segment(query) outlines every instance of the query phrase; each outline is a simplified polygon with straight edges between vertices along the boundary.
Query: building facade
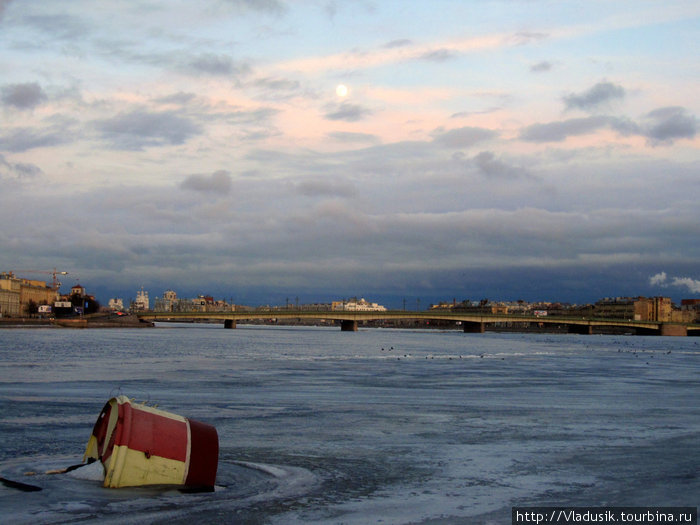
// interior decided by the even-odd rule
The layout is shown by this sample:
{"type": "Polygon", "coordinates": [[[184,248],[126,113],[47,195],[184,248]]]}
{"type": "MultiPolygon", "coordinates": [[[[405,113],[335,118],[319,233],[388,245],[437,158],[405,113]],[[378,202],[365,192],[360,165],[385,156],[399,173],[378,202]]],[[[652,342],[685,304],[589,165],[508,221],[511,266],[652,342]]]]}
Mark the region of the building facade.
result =
{"type": "Polygon", "coordinates": [[[58,291],[50,286],[45,281],[18,278],[11,272],[0,274],[0,315],[5,316],[21,316],[26,314],[28,308],[31,304],[38,305],[53,305],[58,296],[58,291]]]}
{"type": "Polygon", "coordinates": [[[147,311],[150,309],[150,305],[148,293],[141,288],[141,290],[137,291],[135,301],[132,303],[131,308],[134,311],[147,311]]]}
{"type": "Polygon", "coordinates": [[[20,281],[12,276],[12,274],[2,273],[0,276],[0,316],[14,317],[20,315],[20,281]]]}
{"type": "Polygon", "coordinates": [[[673,309],[671,299],[667,297],[651,297],[653,298],[639,297],[634,298],[626,297],[616,297],[603,299],[595,303],[593,310],[593,316],[604,318],[615,318],[640,321],[671,322],[673,317],[673,309]]]}
{"type": "Polygon", "coordinates": [[[376,303],[370,303],[363,298],[359,299],[353,299],[346,301],[334,301],[331,306],[333,310],[366,312],[371,311],[386,311],[385,307],[376,303]]]}
{"type": "Polygon", "coordinates": [[[124,306],[123,301],[121,298],[111,298],[108,303],[108,308],[114,311],[122,311],[124,310],[124,306]]]}

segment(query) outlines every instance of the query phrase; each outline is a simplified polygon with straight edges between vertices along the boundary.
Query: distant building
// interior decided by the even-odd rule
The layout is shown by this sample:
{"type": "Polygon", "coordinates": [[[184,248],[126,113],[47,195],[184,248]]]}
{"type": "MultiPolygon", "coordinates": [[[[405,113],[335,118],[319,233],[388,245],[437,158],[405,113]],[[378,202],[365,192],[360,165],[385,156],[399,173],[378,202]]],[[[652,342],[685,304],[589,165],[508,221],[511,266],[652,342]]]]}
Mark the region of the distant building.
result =
{"type": "Polygon", "coordinates": [[[20,305],[22,313],[31,302],[37,305],[48,304],[53,304],[57,297],[58,291],[42,281],[24,279],[20,279],[20,305]]]}
{"type": "Polygon", "coordinates": [[[154,304],[153,311],[158,312],[222,312],[235,311],[235,306],[229,304],[224,300],[215,300],[212,296],[206,295],[200,295],[192,299],[182,298],[178,298],[176,292],[172,290],[167,290],[163,293],[163,297],[156,297],[154,304]]]}
{"type": "Polygon", "coordinates": [[[442,301],[437,304],[434,304],[430,305],[430,309],[433,310],[449,310],[453,309],[456,305],[456,301],[450,302],[448,302],[442,301]]]}
{"type": "MultiPolygon", "coordinates": [[[[89,302],[95,302],[95,297],[87,293],[86,288],[78,283],[71,287],[71,290],[69,294],[61,294],[58,299],[58,302],[64,303],[69,302],[72,304],[72,308],[75,312],[80,313],[88,309],[89,302]]],[[[59,312],[63,311],[65,313],[64,306],[55,305],[56,311],[59,312]]]]}
{"type": "Polygon", "coordinates": [[[581,307],[565,303],[538,302],[530,303],[524,300],[491,302],[487,298],[480,301],[465,300],[458,303],[453,299],[452,303],[443,301],[435,305],[431,305],[431,310],[451,310],[457,312],[476,314],[509,315],[533,315],[537,317],[550,316],[567,316],[572,315],[583,316],[580,312],[581,307]]]}
{"type": "Polygon", "coordinates": [[[154,311],[161,312],[171,312],[178,311],[178,300],[176,292],[172,290],[167,290],[163,293],[163,297],[161,298],[156,297],[154,304],[154,311]]]}
{"type": "Polygon", "coordinates": [[[457,303],[453,309],[455,311],[476,314],[492,314],[505,315],[509,313],[509,308],[507,304],[503,303],[492,303],[485,299],[477,303],[467,300],[457,303]]]}
{"type": "MultiPolygon", "coordinates": [[[[513,314],[518,314],[522,315],[531,313],[531,308],[528,302],[520,300],[521,301],[509,302],[504,303],[508,309],[508,313],[513,314]]],[[[536,313],[532,312],[534,315],[538,315],[536,313]]],[[[536,311],[540,311],[539,309],[536,311]]]]}
{"type": "Polygon", "coordinates": [[[213,312],[217,312],[234,311],[236,308],[229,304],[224,300],[215,300],[212,296],[206,295],[199,295],[197,298],[190,300],[194,311],[213,312]]]}
{"type": "Polygon", "coordinates": [[[13,277],[12,273],[2,273],[0,276],[0,316],[20,316],[20,280],[13,277]]]}
{"type": "Polygon", "coordinates": [[[687,309],[700,309],[700,299],[682,299],[681,302],[681,308],[682,310],[687,309]]]}
{"type": "Polygon", "coordinates": [[[667,297],[655,297],[651,298],[639,297],[634,298],[626,297],[619,297],[615,298],[606,298],[594,303],[592,316],[606,318],[616,318],[640,321],[671,322],[672,318],[672,313],[673,309],[671,299],[667,297]]]}
{"type": "Polygon", "coordinates": [[[331,306],[332,310],[349,311],[386,311],[387,309],[383,306],[376,303],[370,303],[363,298],[358,300],[354,298],[347,301],[334,301],[331,306]]]}
{"type": "Polygon", "coordinates": [[[682,299],[680,308],[681,312],[684,316],[684,319],[689,319],[684,322],[700,322],[700,299],[682,299]]]}
{"type": "Polygon", "coordinates": [[[194,311],[204,312],[207,311],[207,298],[200,294],[197,298],[191,299],[191,306],[192,306],[191,310],[194,311]]]}
{"type": "Polygon", "coordinates": [[[56,300],[58,296],[58,291],[43,281],[18,278],[11,272],[5,272],[0,275],[0,315],[5,316],[21,316],[27,314],[27,308],[32,304],[37,306],[44,305],[52,305],[56,300]]]}
{"type": "Polygon", "coordinates": [[[166,290],[163,295],[163,300],[166,307],[169,311],[173,311],[173,306],[177,300],[177,295],[175,291],[171,290],[166,290]]]}
{"type": "Polygon", "coordinates": [[[120,298],[111,298],[108,303],[108,308],[114,311],[124,311],[124,307],[123,300],[120,298]]]}
{"type": "Polygon", "coordinates": [[[150,309],[150,306],[148,292],[143,290],[143,288],[137,292],[135,301],[131,304],[131,309],[135,311],[146,311],[150,309]]]}

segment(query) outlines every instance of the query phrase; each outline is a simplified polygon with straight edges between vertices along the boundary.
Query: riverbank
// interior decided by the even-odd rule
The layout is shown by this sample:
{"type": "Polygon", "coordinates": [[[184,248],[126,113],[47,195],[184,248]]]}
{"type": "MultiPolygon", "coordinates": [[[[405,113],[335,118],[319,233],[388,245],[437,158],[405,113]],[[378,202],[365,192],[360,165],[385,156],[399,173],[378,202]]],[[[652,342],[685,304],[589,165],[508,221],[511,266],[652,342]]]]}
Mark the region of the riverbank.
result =
{"type": "Polygon", "coordinates": [[[10,318],[6,317],[0,318],[0,329],[3,328],[140,328],[153,327],[155,323],[140,320],[136,315],[93,314],[88,316],[72,318],[10,318]]]}

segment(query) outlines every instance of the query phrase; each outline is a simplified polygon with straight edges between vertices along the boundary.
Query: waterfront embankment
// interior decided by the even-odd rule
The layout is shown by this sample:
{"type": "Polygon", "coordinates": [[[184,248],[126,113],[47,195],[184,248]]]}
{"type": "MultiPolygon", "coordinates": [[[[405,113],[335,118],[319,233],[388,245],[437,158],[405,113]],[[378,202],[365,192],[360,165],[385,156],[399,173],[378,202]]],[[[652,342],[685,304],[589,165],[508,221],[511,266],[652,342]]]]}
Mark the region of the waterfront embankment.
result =
{"type": "Polygon", "coordinates": [[[140,320],[137,316],[132,315],[95,314],[82,317],[68,318],[34,318],[4,317],[0,318],[0,329],[3,328],[135,328],[154,327],[153,323],[140,320]]]}

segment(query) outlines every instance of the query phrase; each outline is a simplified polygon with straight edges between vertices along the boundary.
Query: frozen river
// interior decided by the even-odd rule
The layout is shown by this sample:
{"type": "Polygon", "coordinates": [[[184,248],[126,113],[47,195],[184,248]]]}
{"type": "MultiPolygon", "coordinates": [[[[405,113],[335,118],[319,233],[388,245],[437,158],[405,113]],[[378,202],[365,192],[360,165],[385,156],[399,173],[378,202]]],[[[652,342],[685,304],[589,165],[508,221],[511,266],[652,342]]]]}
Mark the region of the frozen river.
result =
{"type": "Polygon", "coordinates": [[[128,330],[5,329],[0,331],[0,476],[43,487],[40,492],[22,492],[0,485],[0,511],[4,523],[100,523],[403,524],[507,524],[514,505],[601,506],[697,506],[700,499],[700,338],[509,334],[373,329],[342,333],[339,328],[297,328],[244,326],[228,331],[219,326],[160,324],[156,329],[128,330]],[[216,492],[191,495],[162,489],[106,489],[78,474],[47,475],[43,472],[79,462],[97,416],[107,399],[120,393],[218,428],[220,451],[216,492]]]}

